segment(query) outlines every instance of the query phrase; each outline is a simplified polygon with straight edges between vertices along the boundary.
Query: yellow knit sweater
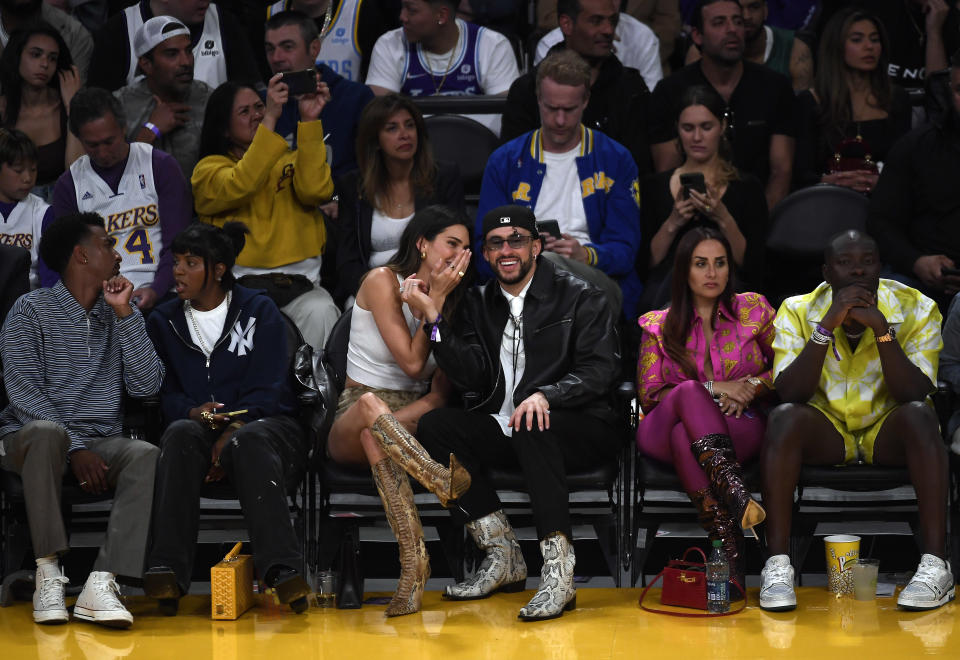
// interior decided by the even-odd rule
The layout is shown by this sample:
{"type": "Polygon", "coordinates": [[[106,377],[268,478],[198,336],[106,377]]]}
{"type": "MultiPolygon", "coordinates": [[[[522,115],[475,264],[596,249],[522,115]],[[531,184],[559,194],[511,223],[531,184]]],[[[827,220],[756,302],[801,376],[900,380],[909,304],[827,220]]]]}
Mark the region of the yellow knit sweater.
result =
{"type": "Polygon", "coordinates": [[[245,246],[237,259],[238,265],[261,268],[275,268],[320,255],[324,252],[326,236],[324,223],[318,205],[329,200],[333,193],[331,170],[327,162],[321,121],[298,123],[297,150],[290,150],[284,139],[261,124],[249,148],[240,160],[228,155],[210,155],[198,161],[191,179],[196,209],[201,221],[220,226],[231,220],[243,221],[250,229],[245,246]]]}

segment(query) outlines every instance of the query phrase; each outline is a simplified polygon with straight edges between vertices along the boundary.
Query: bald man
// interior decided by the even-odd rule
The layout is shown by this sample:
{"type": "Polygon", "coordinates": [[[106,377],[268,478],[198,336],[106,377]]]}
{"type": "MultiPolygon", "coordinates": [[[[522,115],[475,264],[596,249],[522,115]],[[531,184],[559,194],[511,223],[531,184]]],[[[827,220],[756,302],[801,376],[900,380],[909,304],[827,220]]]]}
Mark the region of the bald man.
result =
{"type": "Polygon", "coordinates": [[[907,467],[918,500],[921,561],[915,575],[899,596],[898,607],[914,610],[934,609],[954,599],[954,579],[946,555],[947,457],[936,414],[927,395],[934,391],[941,341],[941,315],[933,301],[917,291],[893,280],[880,279],[880,256],[875,240],[861,232],[847,231],[834,238],[825,251],[824,282],[810,293],[785,299],[776,318],[774,381],[782,402],[769,416],[762,457],[763,501],[767,511],[766,538],[770,555],[761,574],[760,607],[776,611],[795,609],[794,574],[788,554],[793,496],[801,466],[859,463],[907,467]]]}

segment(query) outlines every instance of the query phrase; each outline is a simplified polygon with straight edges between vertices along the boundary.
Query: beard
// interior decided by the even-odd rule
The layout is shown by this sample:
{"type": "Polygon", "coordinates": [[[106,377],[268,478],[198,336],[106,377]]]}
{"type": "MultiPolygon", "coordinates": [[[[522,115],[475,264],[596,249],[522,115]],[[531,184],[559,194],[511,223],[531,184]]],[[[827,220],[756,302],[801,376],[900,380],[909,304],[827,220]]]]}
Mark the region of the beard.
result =
{"type": "Polygon", "coordinates": [[[520,282],[525,278],[532,268],[533,260],[533,256],[527,258],[517,257],[519,261],[519,266],[515,275],[511,276],[504,276],[501,272],[499,264],[496,260],[492,266],[492,270],[500,283],[508,285],[520,282]]]}
{"type": "Polygon", "coordinates": [[[28,18],[34,16],[40,11],[43,0],[0,0],[0,9],[15,18],[28,18]]]}

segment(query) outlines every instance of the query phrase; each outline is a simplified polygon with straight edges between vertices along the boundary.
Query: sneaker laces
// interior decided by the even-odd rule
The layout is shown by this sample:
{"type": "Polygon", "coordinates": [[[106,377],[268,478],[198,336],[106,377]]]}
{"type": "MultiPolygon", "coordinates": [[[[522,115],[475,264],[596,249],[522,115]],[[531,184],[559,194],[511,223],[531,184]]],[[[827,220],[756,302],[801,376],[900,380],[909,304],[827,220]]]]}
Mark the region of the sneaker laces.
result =
{"type": "Polygon", "coordinates": [[[925,588],[930,588],[930,585],[939,585],[939,572],[946,572],[942,566],[937,566],[935,562],[921,562],[908,587],[916,584],[918,588],[922,585],[925,588]]]}
{"type": "Polygon", "coordinates": [[[777,563],[772,565],[768,564],[763,570],[764,584],[764,589],[769,589],[777,585],[782,584],[793,588],[791,572],[792,567],[788,564],[781,564],[777,563]]]}
{"type": "Polygon", "coordinates": [[[111,609],[120,609],[124,607],[120,601],[121,594],[118,583],[113,578],[106,580],[95,580],[93,584],[94,589],[97,594],[106,599],[106,604],[111,609]]]}
{"type": "Polygon", "coordinates": [[[64,608],[64,595],[62,586],[58,588],[57,584],[65,585],[69,583],[69,578],[61,574],[51,576],[43,576],[38,587],[39,595],[40,609],[44,610],[56,608],[60,609],[64,608]]]}

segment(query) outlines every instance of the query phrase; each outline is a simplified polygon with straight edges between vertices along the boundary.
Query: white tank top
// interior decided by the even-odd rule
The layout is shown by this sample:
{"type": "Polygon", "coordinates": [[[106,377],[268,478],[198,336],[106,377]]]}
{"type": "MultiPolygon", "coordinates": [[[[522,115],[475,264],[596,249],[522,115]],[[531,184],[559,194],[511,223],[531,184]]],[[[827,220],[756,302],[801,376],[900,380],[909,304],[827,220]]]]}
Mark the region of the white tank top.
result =
{"type": "MultiPolygon", "coordinates": [[[[371,387],[422,393],[426,391],[430,377],[436,368],[436,362],[432,354],[428,357],[425,380],[416,380],[411,378],[401,369],[381,336],[372,312],[361,308],[358,304],[354,304],[351,321],[351,327],[347,357],[347,376],[357,382],[371,387]]],[[[412,314],[408,305],[404,303],[401,309],[412,337],[418,330],[419,324],[412,314]]],[[[398,275],[398,285],[403,279],[398,275]]]]}
{"type": "Polygon", "coordinates": [[[101,177],[94,171],[88,155],[84,155],[69,167],[74,183],[78,211],[99,213],[104,219],[106,232],[116,240],[116,248],[122,257],[121,274],[132,282],[135,289],[153,283],[162,243],[158,201],[152,165],[152,146],[145,143],[135,142],[130,144],[129,156],[115,194],[101,177]]]}
{"type": "Polygon", "coordinates": [[[39,277],[37,272],[38,254],[38,248],[42,231],[42,223],[44,215],[49,206],[43,199],[29,192],[25,198],[16,204],[8,217],[0,219],[0,244],[23,248],[28,250],[31,255],[31,264],[29,278],[31,290],[39,287],[39,277]]]}
{"type": "MultiPolygon", "coordinates": [[[[329,32],[322,42],[321,49],[316,60],[318,64],[325,64],[338,74],[351,81],[360,81],[361,57],[358,41],[358,21],[360,8],[363,0],[342,0],[335,14],[332,18],[329,32]]],[[[267,19],[278,13],[291,9],[291,0],[280,0],[271,5],[267,11],[267,19]]]]}
{"type": "MultiPolygon", "coordinates": [[[[194,59],[194,79],[205,83],[214,89],[227,80],[226,57],[220,32],[219,16],[216,5],[210,4],[206,12],[201,37],[193,49],[194,59]]],[[[124,9],[126,20],[130,58],[127,75],[127,85],[142,77],[137,74],[138,59],[135,54],[133,45],[136,33],[143,24],[139,3],[124,9]]]]}

